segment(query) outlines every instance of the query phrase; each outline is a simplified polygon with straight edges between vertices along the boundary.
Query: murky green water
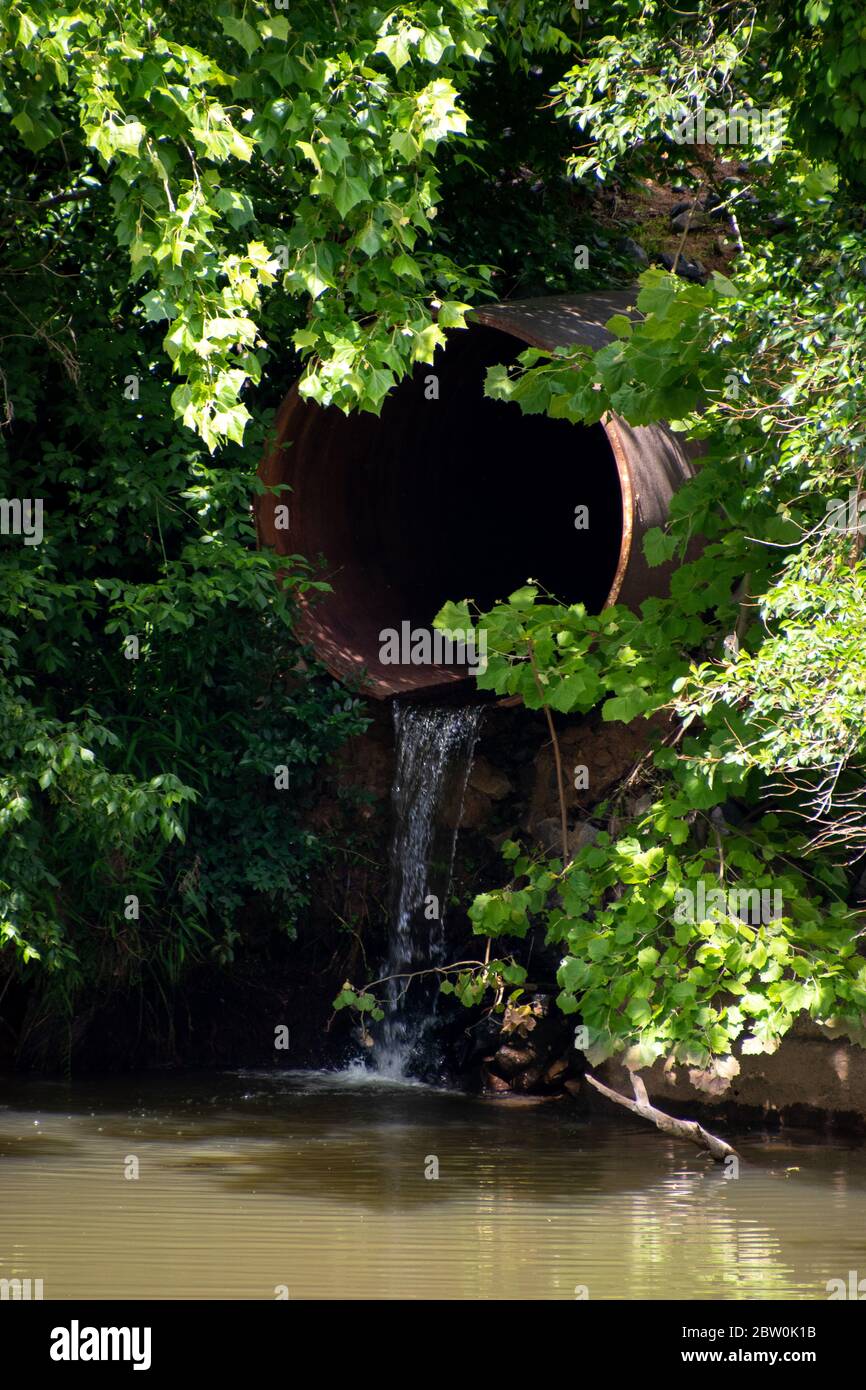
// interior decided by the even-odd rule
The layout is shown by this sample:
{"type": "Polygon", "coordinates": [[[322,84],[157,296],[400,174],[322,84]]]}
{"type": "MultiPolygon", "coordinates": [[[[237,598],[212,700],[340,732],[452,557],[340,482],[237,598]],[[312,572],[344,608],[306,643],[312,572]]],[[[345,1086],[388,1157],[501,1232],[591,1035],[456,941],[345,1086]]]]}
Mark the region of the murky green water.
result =
{"type": "Polygon", "coordinates": [[[274,1298],[283,1285],[291,1298],[573,1299],[582,1286],[591,1299],[826,1298],[826,1280],[866,1272],[866,1147],[809,1137],[733,1136],[745,1158],[736,1181],[687,1145],[674,1144],[634,1121],[585,1122],[567,1101],[531,1106],[491,1103],[413,1086],[316,1073],[250,1073],[164,1077],[80,1084],[7,1082],[0,1107],[0,1278],[42,1278],[45,1298],[274,1298]]]}

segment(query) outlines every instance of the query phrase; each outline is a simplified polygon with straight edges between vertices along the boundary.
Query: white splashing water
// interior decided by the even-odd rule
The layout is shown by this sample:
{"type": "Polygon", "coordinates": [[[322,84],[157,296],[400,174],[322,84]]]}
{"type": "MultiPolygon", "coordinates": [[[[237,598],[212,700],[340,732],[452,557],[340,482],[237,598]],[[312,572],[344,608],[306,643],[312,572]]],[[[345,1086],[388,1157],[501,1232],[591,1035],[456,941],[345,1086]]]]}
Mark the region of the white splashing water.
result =
{"type": "MultiPolygon", "coordinates": [[[[392,794],[394,829],[391,846],[391,904],[389,950],[383,976],[397,977],[443,963],[445,952],[444,919],[452,878],[458,831],[482,713],[479,706],[445,707],[394,702],[396,769],[392,794]],[[431,864],[438,827],[438,813],[448,797],[457,811],[446,847],[444,868],[434,875],[431,864]]],[[[387,987],[387,1004],[380,1037],[373,1049],[373,1062],[379,1074],[404,1079],[422,1057],[435,1003],[431,1003],[431,990],[401,978],[390,978],[387,987]]]]}

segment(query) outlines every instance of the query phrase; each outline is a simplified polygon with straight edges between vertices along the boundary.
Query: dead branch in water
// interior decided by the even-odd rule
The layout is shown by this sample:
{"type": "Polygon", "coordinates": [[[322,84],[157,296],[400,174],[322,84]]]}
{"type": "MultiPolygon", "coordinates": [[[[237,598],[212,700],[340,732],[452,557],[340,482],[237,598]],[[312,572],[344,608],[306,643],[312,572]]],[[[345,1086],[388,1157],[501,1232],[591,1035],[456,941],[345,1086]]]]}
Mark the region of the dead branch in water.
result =
{"type": "Polygon", "coordinates": [[[638,1075],[631,1073],[631,1080],[636,1100],[631,1100],[605,1086],[588,1073],[585,1078],[593,1087],[610,1100],[626,1108],[635,1114],[653,1123],[662,1132],[675,1138],[691,1142],[708,1151],[716,1162],[723,1162],[728,1156],[738,1156],[736,1150],[724,1141],[707,1132],[696,1122],[677,1119],[654,1107],[650,1102],[644,1083],[638,1075]]]}

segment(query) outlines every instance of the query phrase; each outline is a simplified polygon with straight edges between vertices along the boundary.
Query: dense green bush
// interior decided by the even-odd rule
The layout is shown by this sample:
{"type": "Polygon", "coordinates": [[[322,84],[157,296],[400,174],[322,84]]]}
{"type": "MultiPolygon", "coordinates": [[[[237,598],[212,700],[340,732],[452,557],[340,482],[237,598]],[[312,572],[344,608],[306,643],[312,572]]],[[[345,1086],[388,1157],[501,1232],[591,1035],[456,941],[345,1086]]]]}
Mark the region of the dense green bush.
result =
{"type": "Polygon", "coordinates": [[[19,245],[8,248],[8,274],[19,276],[16,306],[20,331],[7,337],[4,370],[10,415],[0,456],[0,492],[6,498],[43,499],[43,539],[37,546],[9,534],[0,546],[0,742],[2,746],[0,896],[4,960],[69,1002],[82,987],[104,993],[156,977],[164,987],[180,980],[185,965],[210,957],[227,964],[243,938],[251,901],[267,902],[273,928],[292,935],[309,898],[311,875],[328,857],[327,841],[304,826],[316,772],[365,721],[359,706],[326,676],[292,674],[300,655],[291,633],[291,595],[314,586],[305,561],[287,562],[287,591],[278,591],[273,560],[257,550],[251,508],[255,465],[262,446],[266,414],[251,433],[247,452],[233,446],[214,461],[201,441],[171,419],[171,379],[153,326],[135,324],[131,294],[117,295],[114,246],[103,205],[55,218],[42,235],[51,267],[33,266],[32,233],[18,222],[19,245]]]}

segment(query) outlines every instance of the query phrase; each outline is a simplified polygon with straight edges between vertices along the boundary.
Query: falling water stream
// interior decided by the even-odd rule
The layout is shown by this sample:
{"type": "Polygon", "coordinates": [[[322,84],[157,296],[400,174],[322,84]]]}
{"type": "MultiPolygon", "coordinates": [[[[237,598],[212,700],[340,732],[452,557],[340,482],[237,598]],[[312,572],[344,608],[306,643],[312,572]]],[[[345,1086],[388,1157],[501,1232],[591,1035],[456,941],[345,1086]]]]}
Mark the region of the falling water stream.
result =
{"type": "Polygon", "coordinates": [[[480,706],[436,706],[394,702],[396,766],[392,795],[394,823],[391,851],[390,933],[388,954],[383,975],[388,978],[386,1016],[373,1052],[373,1064],[382,1075],[402,1079],[433,1063],[431,1030],[437,987],[428,979],[409,982],[407,974],[441,964],[445,953],[444,920],[451,884],[458,831],[481,718],[480,706]],[[447,828],[440,824],[444,806],[452,808],[447,828]]]}

